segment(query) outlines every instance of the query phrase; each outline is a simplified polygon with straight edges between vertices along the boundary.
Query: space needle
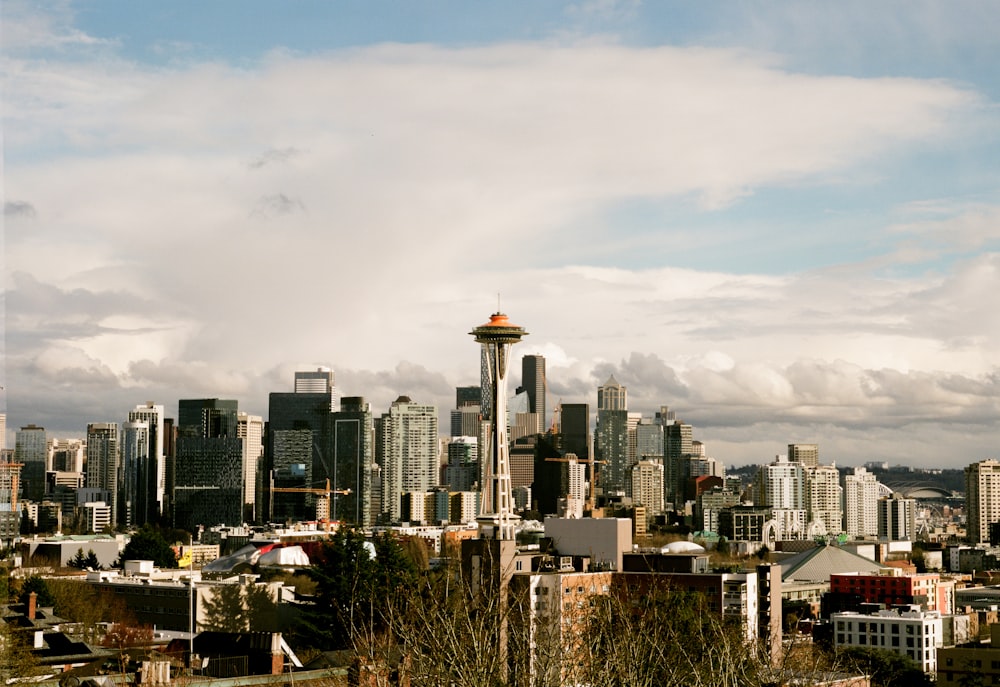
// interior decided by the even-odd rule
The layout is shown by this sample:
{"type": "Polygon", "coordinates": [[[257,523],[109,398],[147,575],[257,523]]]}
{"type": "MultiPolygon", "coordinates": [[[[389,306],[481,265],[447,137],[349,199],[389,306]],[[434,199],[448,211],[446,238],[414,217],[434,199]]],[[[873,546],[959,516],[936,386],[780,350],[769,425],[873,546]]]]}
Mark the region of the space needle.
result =
{"type": "Polygon", "coordinates": [[[507,435],[507,392],[506,387],[510,348],[528,334],[524,329],[511,323],[506,314],[495,312],[488,322],[473,329],[470,333],[482,347],[483,382],[488,382],[491,404],[483,419],[489,419],[487,449],[481,458],[486,469],[478,520],[481,533],[487,538],[514,540],[514,521],[518,518],[513,512],[509,449],[507,435]]]}

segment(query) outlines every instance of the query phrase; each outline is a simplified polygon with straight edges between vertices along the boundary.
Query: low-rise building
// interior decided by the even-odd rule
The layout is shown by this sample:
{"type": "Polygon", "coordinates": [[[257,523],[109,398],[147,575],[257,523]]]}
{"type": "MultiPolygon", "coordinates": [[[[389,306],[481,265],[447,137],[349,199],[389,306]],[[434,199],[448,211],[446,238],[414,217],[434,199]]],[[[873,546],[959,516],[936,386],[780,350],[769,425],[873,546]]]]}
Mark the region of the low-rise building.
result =
{"type": "Polygon", "coordinates": [[[851,647],[865,647],[886,650],[911,658],[927,673],[934,673],[937,669],[937,651],[943,644],[943,628],[941,614],[936,611],[923,611],[914,606],[906,609],[883,610],[868,615],[855,612],[832,613],[834,644],[836,648],[851,647]]]}

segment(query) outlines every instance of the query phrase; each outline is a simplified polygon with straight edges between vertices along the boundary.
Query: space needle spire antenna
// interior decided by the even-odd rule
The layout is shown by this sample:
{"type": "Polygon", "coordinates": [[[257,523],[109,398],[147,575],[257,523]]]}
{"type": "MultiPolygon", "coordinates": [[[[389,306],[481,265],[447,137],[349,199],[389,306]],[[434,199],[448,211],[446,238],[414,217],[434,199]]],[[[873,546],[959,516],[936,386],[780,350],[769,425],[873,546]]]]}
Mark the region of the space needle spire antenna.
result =
{"type": "Polygon", "coordinates": [[[473,329],[470,333],[482,347],[484,373],[488,374],[490,393],[490,414],[483,420],[489,420],[487,444],[480,457],[486,469],[482,493],[479,521],[481,532],[489,538],[514,540],[514,522],[517,518],[513,511],[507,424],[507,376],[510,348],[528,334],[523,328],[513,324],[499,309],[488,322],[473,329]]]}

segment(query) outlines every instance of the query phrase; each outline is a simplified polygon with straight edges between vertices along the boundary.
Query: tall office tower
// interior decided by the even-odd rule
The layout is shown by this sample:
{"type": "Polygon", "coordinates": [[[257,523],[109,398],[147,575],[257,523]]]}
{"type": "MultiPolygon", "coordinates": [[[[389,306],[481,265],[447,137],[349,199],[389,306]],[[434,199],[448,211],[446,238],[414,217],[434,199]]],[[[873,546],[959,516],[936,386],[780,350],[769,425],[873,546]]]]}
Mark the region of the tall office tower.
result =
{"type": "Polygon", "coordinates": [[[894,492],[888,497],[879,499],[878,527],[880,540],[899,541],[916,541],[916,499],[904,498],[894,492]]]}
{"type": "Polygon", "coordinates": [[[336,411],[340,409],[341,397],[340,392],[334,384],[334,373],[330,368],[320,367],[313,371],[295,371],[294,376],[294,393],[316,394],[328,394],[331,401],[331,410],[336,411]]]}
{"type": "Polygon", "coordinates": [[[61,439],[53,438],[48,441],[48,455],[47,464],[52,471],[82,473],[84,469],[84,442],[77,439],[61,439]]]}
{"type": "Polygon", "coordinates": [[[628,410],[627,397],[627,388],[623,386],[611,375],[604,385],[598,387],[597,394],[597,406],[598,412],[602,410],[628,410]]]}
{"type": "Polygon", "coordinates": [[[0,413],[0,451],[7,449],[6,424],[6,413],[0,413]]]}
{"type": "Polygon", "coordinates": [[[154,499],[157,515],[165,514],[166,484],[166,465],[164,441],[164,422],[165,414],[163,405],[148,402],[137,406],[128,414],[128,422],[146,422],[148,429],[148,439],[149,443],[148,454],[153,468],[150,480],[151,487],[154,491],[154,499]]]}
{"type": "Polygon", "coordinates": [[[559,449],[566,453],[574,453],[582,460],[589,460],[591,456],[590,414],[588,403],[561,403],[559,410],[559,423],[557,430],[559,437],[558,445],[559,449]]]}
{"type": "Polygon", "coordinates": [[[401,515],[401,499],[405,492],[428,492],[438,482],[438,440],[437,411],[435,406],[416,403],[406,396],[400,396],[391,405],[390,409],[379,418],[378,429],[378,458],[382,473],[382,509],[390,521],[399,522],[401,515]]]}
{"type": "Polygon", "coordinates": [[[86,482],[88,488],[99,489],[108,493],[110,499],[109,506],[112,526],[117,526],[118,504],[119,491],[118,484],[121,455],[119,440],[119,427],[117,423],[90,423],[87,427],[86,466],[86,482]]]}
{"type": "Polygon", "coordinates": [[[967,539],[973,543],[989,543],[989,526],[993,523],[1000,522],[1000,462],[990,459],[971,464],[965,468],[965,494],[967,514],[967,539]]]}
{"type": "Polygon", "coordinates": [[[334,483],[335,479],[330,463],[333,376],[332,371],[321,369],[314,372],[296,372],[295,388],[303,390],[292,392],[274,392],[269,395],[269,406],[265,456],[265,469],[268,475],[263,512],[282,520],[310,520],[315,517],[314,496],[301,493],[274,493],[272,498],[271,486],[285,488],[323,488],[327,479],[334,483]]]}
{"type": "Polygon", "coordinates": [[[47,436],[44,428],[29,424],[16,432],[15,439],[14,462],[22,464],[20,481],[23,497],[30,501],[39,502],[44,498],[45,486],[45,473],[47,469],[47,436]]]}
{"type": "Polygon", "coordinates": [[[672,424],[676,421],[676,413],[670,410],[668,406],[664,405],[654,414],[654,422],[655,422],[664,426],[672,424]]]}
{"type": "Polygon", "coordinates": [[[264,422],[262,417],[239,411],[237,415],[237,434],[241,441],[242,455],[242,473],[244,521],[262,521],[261,514],[256,510],[257,478],[264,453],[264,422]]]}
{"type": "Polygon", "coordinates": [[[176,445],[177,433],[176,420],[172,418],[165,418],[163,423],[165,476],[164,500],[162,514],[168,516],[173,513],[173,495],[175,483],[176,457],[176,445]]]}
{"type": "Polygon", "coordinates": [[[508,418],[508,439],[512,444],[523,438],[534,436],[540,433],[539,427],[541,423],[537,414],[529,411],[530,405],[528,395],[525,390],[521,389],[510,401],[507,414],[508,418]]]}
{"type": "Polygon", "coordinates": [[[547,391],[545,357],[538,355],[524,355],[521,362],[522,367],[521,384],[528,395],[529,403],[529,412],[536,415],[538,422],[537,429],[532,433],[540,433],[546,430],[546,395],[547,391]]]}
{"type": "Polygon", "coordinates": [[[652,460],[640,460],[631,468],[631,479],[632,485],[631,490],[633,503],[638,506],[644,506],[649,517],[663,512],[663,487],[664,469],[661,462],[652,460]]]}
{"type": "Polygon", "coordinates": [[[448,461],[445,468],[444,483],[448,485],[452,491],[472,491],[478,488],[479,476],[478,441],[476,437],[466,436],[464,437],[453,437],[447,447],[448,461]]]}
{"type": "Polygon", "coordinates": [[[635,427],[636,447],[636,454],[637,460],[657,460],[663,463],[664,447],[664,426],[658,422],[651,422],[643,417],[635,427]]]}
{"type": "Polygon", "coordinates": [[[819,448],[817,444],[788,444],[788,452],[787,456],[789,461],[800,463],[805,466],[812,467],[819,465],[819,448]]]}
{"type": "Polygon", "coordinates": [[[22,464],[14,462],[0,462],[0,545],[7,547],[13,546],[13,541],[20,536],[20,507],[18,494],[20,489],[20,476],[22,468],[22,464]]]}
{"type": "Polygon", "coordinates": [[[159,514],[159,505],[156,499],[157,462],[150,454],[150,426],[144,421],[129,421],[122,424],[120,438],[121,456],[118,485],[116,522],[121,526],[129,529],[142,526],[148,522],[154,522],[159,514]]]}
{"type": "Polygon", "coordinates": [[[481,418],[480,413],[480,407],[478,403],[474,405],[468,405],[460,407],[451,411],[450,416],[450,435],[453,437],[468,436],[478,436],[480,433],[481,418]]]}
{"type": "Polygon", "coordinates": [[[597,391],[597,426],[595,432],[595,453],[597,459],[604,461],[602,469],[602,487],[605,494],[626,492],[626,483],[629,479],[629,449],[627,395],[627,389],[618,383],[613,374],[597,391]]]}
{"type": "Polygon", "coordinates": [[[509,466],[509,446],[506,423],[502,420],[506,417],[507,374],[511,347],[520,341],[527,333],[524,329],[511,323],[505,314],[498,312],[493,314],[488,322],[473,329],[470,333],[481,346],[482,369],[485,374],[483,389],[490,388],[489,404],[491,425],[487,441],[483,444],[482,461],[486,469],[481,501],[480,526],[482,537],[511,542],[514,538],[514,511],[509,466]]]}
{"type": "Polygon", "coordinates": [[[480,436],[482,389],[478,386],[456,387],[456,404],[450,415],[451,420],[450,433],[452,437],[469,436],[480,436]]]}
{"type": "Polygon", "coordinates": [[[844,475],[844,517],[845,521],[844,530],[850,538],[859,538],[876,537],[878,533],[878,501],[880,494],[880,488],[875,475],[862,467],[855,467],[852,474],[844,475]]]}
{"type": "Polygon", "coordinates": [[[693,454],[693,429],[691,425],[686,424],[680,421],[675,420],[664,426],[664,441],[665,493],[664,497],[665,501],[671,504],[675,510],[682,508],[684,501],[684,488],[688,477],[686,457],[693,454]]]}
{"type": "Polygon", "coordinates": [[[460,387],[456,387],[456,402],[455,407],[460,409],[469,406],[476,406],[477,408],[481,405],[482,397],[482,389],[478,386],[464,386],[460,387]]]}
{"type": "Polygon", "coordinates": [[[173,500],[173,526],[193,531],[200,525],[238,525],[242,523],[243,507],[243,449],[238,430],[238,404],[236,400],[208,399],[183,399],[179,401],[173,500]]]}
{"type": "Polygon", "coordinates": [[[834,535],[839,534],[843,529],[843,490],[840,484],[839,472],[835,466],[829,465],[818,465],[813,467],[804,467],[806,508],[807,512],[807,518],[810,523],[819,522],[823,524],[827,534],[834,535]]]}
{"type": "Polygon", "coordinates": [[[372,467],[374,463],[373,430],[373,417],[370,406],[363,397],[343,397],[340,411],[332,413],[331,489],[349,492],[345,494],[331,494],[331,518],[367,527],[372,526],[372,467]]]}

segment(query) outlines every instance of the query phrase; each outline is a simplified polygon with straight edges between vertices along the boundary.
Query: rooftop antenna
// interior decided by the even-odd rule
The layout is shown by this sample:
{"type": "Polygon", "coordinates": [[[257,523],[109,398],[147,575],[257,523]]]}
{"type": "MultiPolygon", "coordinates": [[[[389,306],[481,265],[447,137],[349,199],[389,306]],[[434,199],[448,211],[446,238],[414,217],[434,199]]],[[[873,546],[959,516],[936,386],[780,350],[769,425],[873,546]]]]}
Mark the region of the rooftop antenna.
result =
{"type": "Polygon", "coordinates": [[[497,295],[497,300],[498,304],[497,313],[502,312],[501,308],[500,299],[500,293],[499,291],[497,295]]]}

